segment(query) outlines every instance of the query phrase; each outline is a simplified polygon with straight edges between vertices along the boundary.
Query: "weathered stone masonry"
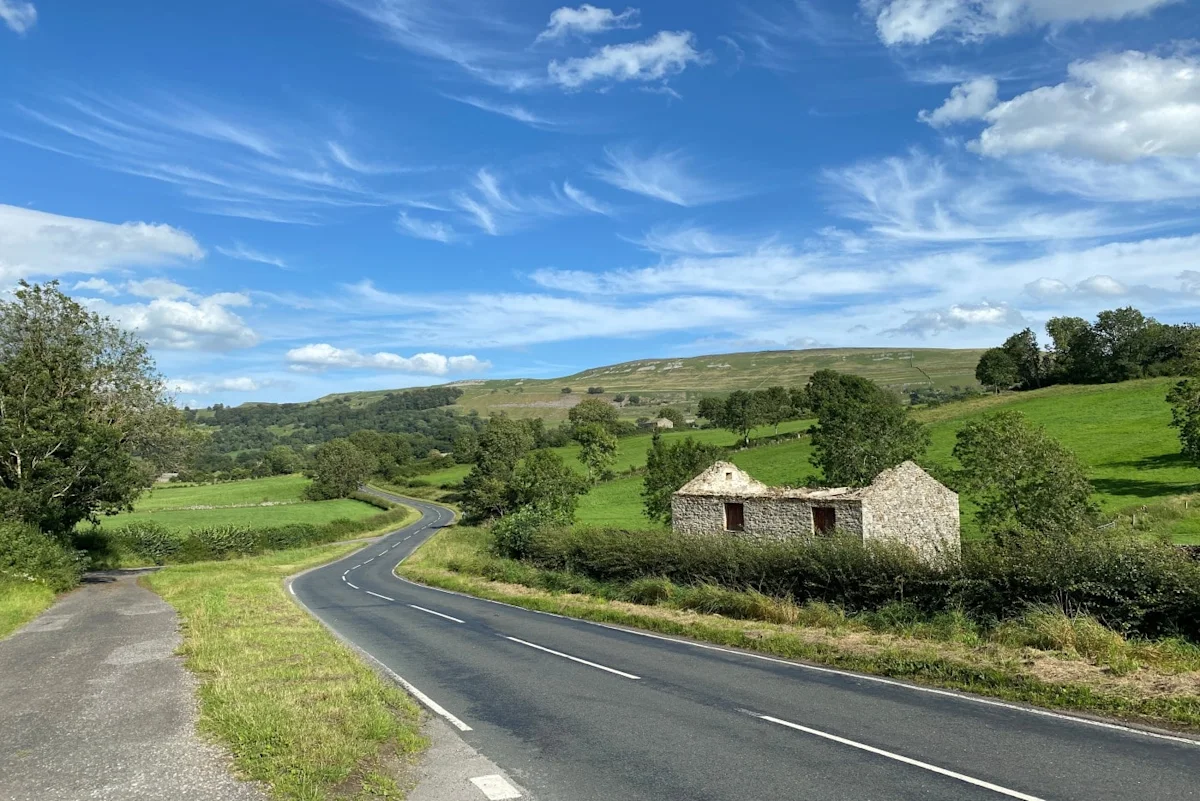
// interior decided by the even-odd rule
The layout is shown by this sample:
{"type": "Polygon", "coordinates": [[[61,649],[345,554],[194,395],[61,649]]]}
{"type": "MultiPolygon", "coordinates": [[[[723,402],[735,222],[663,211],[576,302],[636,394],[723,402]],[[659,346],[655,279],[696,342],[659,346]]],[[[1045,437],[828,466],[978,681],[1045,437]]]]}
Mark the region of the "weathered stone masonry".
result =
{"type": "Polygon", "coordinates": [[[756,480],[733,465],[721,461],[676,492],[672,501],[673,528],[681,533],[703,535],[723,533],[758,540],[825,535],[837,531],[870,540],[903,542],[927,559],[958,556],[960,549],[958,496],[910,461],[883,473],[868,487],[857,489],[772,488],[756,480]]]}

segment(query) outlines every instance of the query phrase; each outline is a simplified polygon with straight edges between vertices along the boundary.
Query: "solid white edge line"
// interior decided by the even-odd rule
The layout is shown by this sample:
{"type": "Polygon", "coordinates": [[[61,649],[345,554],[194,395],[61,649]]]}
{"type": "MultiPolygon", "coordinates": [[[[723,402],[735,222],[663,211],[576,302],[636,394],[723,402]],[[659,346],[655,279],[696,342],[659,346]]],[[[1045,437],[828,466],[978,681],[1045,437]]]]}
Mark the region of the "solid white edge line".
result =
{"type": "Polygon", "coordinates": [[[916,767],[969,784],[989,790],[995,793],[1024,801],[1046,801],[1039,797],[1027,794],[914,759],[829,733],[766,715],[754,715],[762,720],[802,732],[916,767]]]}
{"type": "Polygon", "coordinates": [[[1136,728],[1119,724],[985,698],[949,690],[907,683],[882,677],[797,662],[750,652],[731,649],[706,643],[691,641],[540,610],[533,610],[507,603],[411,581],[393,572],[393,578],[413,586],[476,601],[498,605],[533,614],[552,617],[623,633],[659,640],[676,644],[774,663],[812,672],[838,676],[935,695],[1107,730],[1196,747],[1200,747],[1200,740],[1136,728]]]}
{"type": "Polygon", "coordinates": [[[369,595],[388,601],[393,602],[395,601],[395,599],[370,591],[364,591],[369,595]]]}
{"type": "Polygon", "coordinates": [[[506,639],[550,654],[598,669],[633,680],[640,680],[639,676],[612,668],[564,653],[557,651],[523,640],[509,636],[502,635],[506,639]]]}
{"type": "Polygon", "coordinates": [[[508,782],[501,776],[497,774],[489,775],[471,778],[470,781],[491,801],[508,801],[521,798],[521,794],[508,782]]]}
{"type": "Polygon", "coordinates": [[[413,604],[408,604],[411,608],[461,624],[462,624],[466,621],[429,609],[413,604]]]}
{"type": "Polygon", "coordinates": [[[347,581],[346,583],[352,588],[356,590],[360,589],[359,587],[347,581]]]}
{"type": "Polygon", "coordinates": [[[471,727],[458,718],[402,677],[374,657],[370,657],[394,680],[402,686],[430,710],[446,719],[451,724],[461,731],[472,731],[471,727]]]}

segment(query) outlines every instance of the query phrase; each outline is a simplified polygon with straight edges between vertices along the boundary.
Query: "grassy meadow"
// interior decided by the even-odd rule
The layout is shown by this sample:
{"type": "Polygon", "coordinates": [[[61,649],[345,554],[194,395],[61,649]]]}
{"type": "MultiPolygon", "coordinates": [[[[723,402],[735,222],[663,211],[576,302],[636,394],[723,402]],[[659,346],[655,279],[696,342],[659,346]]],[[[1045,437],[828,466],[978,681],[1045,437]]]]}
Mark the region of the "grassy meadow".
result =
{"type": "Polygon", "coordinates": [[[112,529],[134,522],[153,521],[175,531],[214,526],[278,527],[298,523],[321,525],[338,519],[359,520],[380,513],[378,508],[356,500],[344,499],[314,502],[303,501],[303,493],[310,481],[301,474],[204,485],[160,485],[147,492],[135,505],[134,511],[101,518],[101,528],[112,529]]]}
{"type": "MultiPolygon", "coordinates": [[[[1042,390],[985,397],[916,412],[928,426],[932,440],[927,460],[935,464],[958,467],[951,454],[958,430],[971,418],[998,408],[1017,409],[1073,450],[1087,467],[1100,507],[1108,514],[1169,502],[1173,498],[1200,490],[1200,469],[1188,465],[1181,455],[1175,430],[1169,427],[1170,411],[1163,398],[1175,379],[1151,379],[1110,385],[1054,387],[1042,390]]],[[[761,481],[775,485],[799,485],[810,482],[815,470],[810,463],[811,443],[805,438],[734,453],[730,459],[761,481]]],[[[627,476],[598,486],[580,501],[579,518],[581,523],[635,528],[649,525],[641,509],[641,476],[627,476]]],[[[1200,515],[1170,514],[1162,529],[1179,542],[1200,542],[1200,515]]],[[[974,534],[969,497],[963,503],[965,537],[974,534]]]]}
{"type": "Polygon", "coordinates": [[[55,592],[43,584],[32,582],[0,580],[0,639],[6,637],[18,628],[36,617],[53,604],[56,598],[55,592]]]}

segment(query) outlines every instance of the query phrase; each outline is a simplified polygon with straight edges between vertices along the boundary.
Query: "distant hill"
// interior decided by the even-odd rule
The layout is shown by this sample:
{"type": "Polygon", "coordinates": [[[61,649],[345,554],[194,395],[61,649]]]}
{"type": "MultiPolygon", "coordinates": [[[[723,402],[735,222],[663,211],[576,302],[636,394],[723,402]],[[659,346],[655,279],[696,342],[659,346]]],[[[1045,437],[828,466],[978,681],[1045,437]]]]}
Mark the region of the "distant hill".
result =
{"type": "MultiPolygon", "coordinates": [[[[982,349],[910,349],[842,348],[738,353],[681,358],[647,359],[594,368],[558,379],[504,379],[455,382],[465,392],[456,405],[486,415],[502,411],[514,417],[541,417],[549,421],[564,420],[570,407],[586,396],[589,388],[603,388],[605,397],[636,395],[653,405],[671,404],[691,408],[700,397],[740,389],[757,389],[775,385],[802,386],[816,370],[828,368],[860,375],[897,390],[923,387],[978,386],[974,374],[982,349]]],[[[369,403],[385,395],[388,390],[325,396],[321,402],[346,397],[354,405],[369,403]]],[[[625,417],[650,416],[651,409],[643,405],[624,407],[625,417]]]]}

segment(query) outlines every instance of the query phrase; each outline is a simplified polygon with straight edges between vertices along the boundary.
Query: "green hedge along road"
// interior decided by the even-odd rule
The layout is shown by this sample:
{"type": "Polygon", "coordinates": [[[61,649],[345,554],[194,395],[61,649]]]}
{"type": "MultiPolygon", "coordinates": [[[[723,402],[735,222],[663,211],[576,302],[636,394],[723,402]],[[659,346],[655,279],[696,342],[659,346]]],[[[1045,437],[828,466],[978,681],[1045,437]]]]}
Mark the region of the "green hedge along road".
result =
{"type": "Polygon", "coordinates": [[[350,557],[298,577],[291,586],[298,599],[331,628],[404,679],[430,709],[450,721],[469,744],[506,770],[531,798],[583,801],[643,801],[648,798],[730,800],[886,798],[941,801],[1010,798],[1038,801],[1122,801],[1133,798],[1196,799],[1200,785],[1200,741],[1017,706],[995,701],[541,613],[417,585],[392,574],[397,563],[454,518],[444,506],[388,496],[421,510],[422,519],[350,557]]]}

